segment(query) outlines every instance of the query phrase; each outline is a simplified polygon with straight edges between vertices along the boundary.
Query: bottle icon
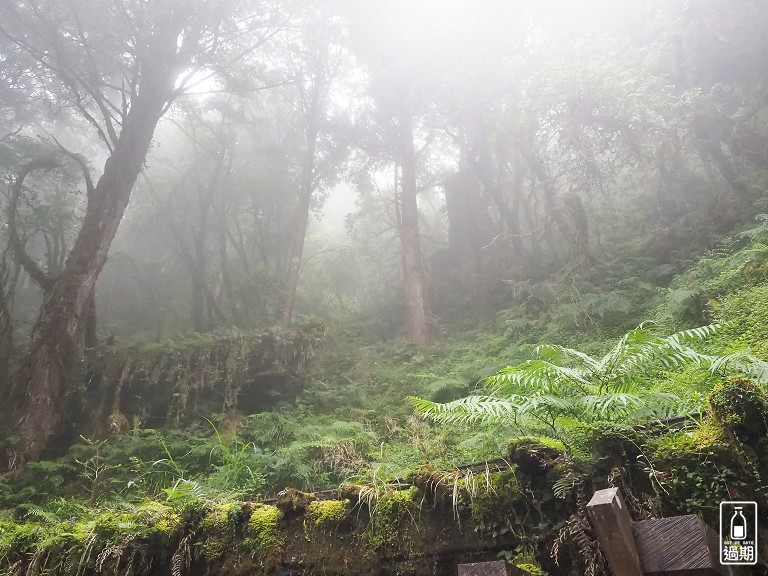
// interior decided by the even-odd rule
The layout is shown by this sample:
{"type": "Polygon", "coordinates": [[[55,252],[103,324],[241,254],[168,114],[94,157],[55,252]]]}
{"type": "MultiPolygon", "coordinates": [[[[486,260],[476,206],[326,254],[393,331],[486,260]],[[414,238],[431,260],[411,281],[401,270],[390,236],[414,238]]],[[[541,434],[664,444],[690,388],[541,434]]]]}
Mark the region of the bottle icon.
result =
{"type": "Polygon", "coordinates": [[[745,540],[747,535],[746,532],[747,523],[742,511],[742,507],[737,506],[733,508],[735,511],[731,519],[730,532],[731,539],[736,540],[745,540]]]}

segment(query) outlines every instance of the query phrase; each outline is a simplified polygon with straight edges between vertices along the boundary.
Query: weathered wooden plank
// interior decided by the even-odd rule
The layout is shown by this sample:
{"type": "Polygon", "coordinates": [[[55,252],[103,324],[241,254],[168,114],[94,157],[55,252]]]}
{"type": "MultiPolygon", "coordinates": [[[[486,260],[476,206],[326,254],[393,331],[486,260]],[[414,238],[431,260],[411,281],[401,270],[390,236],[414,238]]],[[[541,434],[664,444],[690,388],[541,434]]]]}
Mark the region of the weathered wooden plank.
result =
{"type": "Polygon", "coordinates": [[[643,572],[649,576],[712,576],[729,574],[726,568],[720,565],[718,554],[718,538],[714,531],[705,524],[701,518],[695,514],[634,522],[633,530],[643,572]]]}
{"type": "Polygon", "coordinates": [[[614,576],[642,576],[641,568],[632,528],[632,520],[618,488],[610,488],[596,491],[587,506],[587,511],[598,538],[601,549],[609,563],[614,576]]]}

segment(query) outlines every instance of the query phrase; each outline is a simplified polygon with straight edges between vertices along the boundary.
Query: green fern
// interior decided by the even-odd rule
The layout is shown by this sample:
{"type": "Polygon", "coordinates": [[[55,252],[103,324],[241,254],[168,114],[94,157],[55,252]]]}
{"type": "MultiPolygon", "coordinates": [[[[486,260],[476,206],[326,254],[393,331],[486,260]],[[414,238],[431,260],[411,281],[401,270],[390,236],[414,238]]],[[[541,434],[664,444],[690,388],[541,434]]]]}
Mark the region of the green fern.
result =
{"type": "Polygon", "coordinates": [[[679,370],[689,365],[695,365],[714,373],[741,372],[763,383],[768,382],[768,364],[747,353],[739,353],[726,356],[710,356],[694,350],[690,345],[703,341],[716,333],[720,327],[714,324],[686,330],[665,337],[655,336],[648,323],[626,333],[609,352],[599,359],[574,349],[555,345],[541,345],[535,350],[536,357],[518,365],[505,367],[486,381],[488,395],[467,397],[452,402],[438,403],[415,397],[408,398],[416,412],[434,421],[452,424],[504,424],[517,426],[521,433],[544,433],[563,440],[563,433],[575,425],[603,420],[610,421],[635,420],[652,417],[665,417],[685,409],[690,403],[674,394],[649,390],[645,382],[653,371],[662,368],[668,371],[679,370]]]}
{"type": "Polygon", "coordinates": [[[166,500],[173,506],[177,506],[182,507],[200,500],[207,499],[207,495],[201,486],[197,482],[183,479],[179,479],[172,488],[164,488],[163,490],[166,494],[166,500]]]}
{"type": "Polygon", "coordinates": [[[18,506],[18,510],[23,510],[25,518],[34,518],[38,521],[49,524],[55,524],[60,521],[55,514],[42,508],[41,506],[29,503],[25,503],[18,506]]]}
{"type": "Polygon", "coordinates": [[[745,237],[754,241],[760,238],[764,238],[768,237],[768,214],[758,214],[755,218],[760,224],[753,228],[742,232],[736,235],[741,238],[745,237]]]}
{"type": "Polygon", "coordinates": [[[487,396],[470,396],[465,398],[446,403],[438,403],[417,397],[408,397],[417,412],[433,420],[441,422],[456,424],[489,423],[507,423],[517,411],[518,406],[511,401],[487,396]]]}

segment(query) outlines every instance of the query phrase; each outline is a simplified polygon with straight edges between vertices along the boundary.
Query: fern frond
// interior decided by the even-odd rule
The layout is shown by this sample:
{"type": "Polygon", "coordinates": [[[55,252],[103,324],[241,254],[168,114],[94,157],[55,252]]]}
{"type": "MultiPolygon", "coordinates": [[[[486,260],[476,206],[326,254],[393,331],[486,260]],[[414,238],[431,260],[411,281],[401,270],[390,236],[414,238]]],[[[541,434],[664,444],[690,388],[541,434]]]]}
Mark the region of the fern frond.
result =
{"type": "Polygon", "coordinates": [[[192,556],[191,542],[192,534],[188,534],[183,538],[181,539],[177,548],[172,557],[171,562],[172,569],[171,572],[172,576],[183,576],[184,573],[189,570],[191,566],[192,556]]]}
{"type": "Polygon", "coordinates": [[[548,361],[552,361],[561,358],[572,357],[579,361],[591,371],[595,371],[599,369],[599,362],[587,354],[574,349],[556,345],[544,344],[546,345],[540,345],[534,350],[537,358],[548,361]]]}
{"type": "Polygon", "coordinates": [[[737,238],[743,238],[745,237],[751,240],[755,240],[764,234],[768,233],[768,214],[759,214],[754,218],[760,222],[760,224],[754,228],[741,232],[737,234],[737,238]]]}
{"type": "Polygon", "coordinates": [[[678,332],[667,337],[666,340],[680,343],[686,341],[693,341],[700,342],[716,334],[722,327],[720,324],[715,323],[678,332]]]}
{"type": "Polygon", "coordinates": [[[599,361],[597,374],[601,380],[608,381],[617,378],[624,379],[631,378],[637,372],[637,368],[644,365],[653,353],[656,342],[650,330],[641,325],[637,328],[626,333],[607,354],[599,361]]]}
{"type": "Polygon", "coordinates": [[[49,524],[57,523],[59,520],[56,515],[35,504],[29,503],[19,504],[19,508],[24,510],[26,517],[34,517],[39,520],[49,524]]]}
{"type": "Polygon", "coordinates": [[[541,393],[528,396],[514,396],[510,399],[517,404],[518,412],[523,415],[531,414],[543,409],[552,409],[559,413],[575,413],[576,406],[571,398],[548,394],[541,393]]]}
{"type": "Polygon", "coordinates": [[[768,383],[768,364],[745,352],[724,356],[709,356],[697,351],[689,345],[704,340],[717,333],[721,326],[713,324],[681,331],[665,337],[656,336],[651,329],[652,323],[645,323],[626,333],[606,355],[596,360],[587,354],[563,346],[541,345],[536,350],[536,357],[515,366],[506,366],[485,382],[490,394],[486,396],[473,396],[442,404],[419,398],[409,398],[418,413],[438,422],[467,424],[471,423],[512,424],[528,431],[546,428],[546,434],[559,433],[565,434],[578,422],[668,416],[690,408],[692,398],[698,406],[703,401],[692,392],[683,399],[668,393],[647,393],[642,384],[652,370],[662,367],[668,370],[676,370],[692,364],[714,373],[737,370],[763,383],[768,383]]]}
{"type": "Polygon", "coordinates": [[[743,250],[744,253],[749,254],[758,254],[763,255],[768,254],[768,245],[760,242],[754,242],[750,247],[743,250]]]}
{"type": "Polygon", "coordinates": [[[500,399],[489,396],[470,396],[465,398],[446,403],[437,403],[418,397],[408,397],[416,412],[423,415],[436,422],[457,424],[476,423],[491,423],[508,422],[519,407],[513,401],[500,399]]]}
{"type": "Polygon", "coordinates": [[[175,482],[174,487],[162,489],[166,494],[167,501],[174,503],[182,503],[191,501],[207,499],[205,491],[197,482],[190,480],[180,479],[175,482]]]}
{"type": "Polygon", "coordinates": [[[668,370],[679,369],[691,363],[701,365],[705,362],[703,356],[685,344],[688,342],[701,341],[716,333],[720,326],[716,324],[709,325],[682,331],[663,338],[655,336],[648,329],[641,327],[631,331],[600,361],[604,372],[604,382],[614,381],[613,388],[620,391],[625,390],[632,380],[646,373],[653,366],[659,364],[668,370]]]}
{"type": "Polygon", "coordinates": [[[734,372],[738,372],[755,380],[758,384],[763,385],[768,384],[768,363],[761,359],[747,352],[742,351],[723,356],[702,356],[703,360],[702,366],[714,374],[719,373],[734,372]]]}
{"type": "Polygon", "coordinates": [[[592,413],[602,420],[610,415],[625,414],[630,410],[638,407],[644,405],[644,401],[642,397],[636,394],[617,392],[612,393],[605,393],[593,396],[585,396],[580,399],[580,403],[588,412],[592,413]]]}
{"type": "Polygon", "coordinates": [[[636,414],[642,409],[652,408],[652,411],[661,410],[677,405],[680,400],[678,396],[668,393],[635,394],[629,393],[606,393],[595,396],[586,396],[580,400],[586,410],[601,419],[636,414]]]}
{"type": "Polygon", "coordinates": [[[552,391],[570,383],[590,384],[583,371],[578,369],[560,366],[544,360],[535,359],[526,361],[517,366],[509,366],[502,368],[497,375],[489,377],[486,383],[495,393],[511,394],[541,390],[552,391]]]}

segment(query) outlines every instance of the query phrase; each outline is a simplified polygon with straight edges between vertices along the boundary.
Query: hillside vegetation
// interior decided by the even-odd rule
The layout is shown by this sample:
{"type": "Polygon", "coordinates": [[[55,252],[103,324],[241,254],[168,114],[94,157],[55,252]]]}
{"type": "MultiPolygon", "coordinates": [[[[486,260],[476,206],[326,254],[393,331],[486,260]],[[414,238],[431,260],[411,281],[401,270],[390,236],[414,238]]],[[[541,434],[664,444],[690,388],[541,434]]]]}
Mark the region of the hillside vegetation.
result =
{"type": "MultiPolygon", "coordinates": [[[[246,399],[247,413],[225,397],[229,379],[211,370],[208,385],[211,390],[183,420],[168,418],[149,428],[139,412],[116,427],[112,412],[96,437],[81,436],[61,457],[29,464],[21,474],[3,479],[0,545],[6,567],[58,574],[77,559],[84,571],[106,563],[122,570],[129,565],[122,555],[131,552],[135,571],[148,570],[148,554],[175,561],[192,542],[205,542],[202,549],[190,548],[184,561],[219,566],[231,564],[225,537],[240,542],[237,554],[265,569],[279,561],[257,553],[260,545],[248,544],[249,530],[268,509],[254,502],[301,492],[324,493],[292,506],[283,522],[285,503],[276,508],[273,528],[291,540],[291,514],[308,515],[302,525],[343,525],[386,557],[387,541],[411,533],[399,523],[424,523],[421,512],[439,504],[470,514],[479,538],[476,551],[490,550],[521,563],[556,568],[552,559],[599,567],[599,556],[575,537],[590,530],[580,507],[598,479],[626,489],[638,514],[700,513],[713,522],[721,498],[763,498],[766,407],[764,354],[768,345],[764,317],[768,312],[768,258],[762,225],[736,236],[733,249],[709,253],[660,290],[641,313],[657,319],[616,339],[623,325],[583,310],[586,326],[575,325],[569,313],[556,309],[540,313],[523,329],[504,323],[505,311],[495,326],[452,334],[435,347],[420,350],[399,342],[372,343],[356,324],[305,327],[309,334],[323,334],[303,369],[292,373],[302,384],[291,393],[286,380],[252,378],[242,382],[241,394],[261,397],[262,408],[246,399]],[[527,506],[540,506],[551,497],[562,502],[543,528],[530,519],[495,516],[493,510],[512,493],[527,506]],[[387,491],[407,492],[411,511],[405,519],[387,520],[387,491]],[[549,338],[558,338],[570,346],[535,344],[540,326],[549,338]],[[547,482],[534,489],[530,479],[545,472],[547,482]],[[702,319],[717,322],[698,329],[685,328],[702,319]],[[485,461],[495,464],[465,468],[465,464],[485,461]],[[267,394],[249,391],[267,385],[267,394]],[[691,301],[706,303],[697,311],[691,301]],[[671,338],[669,330],[686,329],[671,338]]],[[[152,364],[157,349],[133,347],[111,357],[152,364]]],[[[150,367],[142,372],[147,382],[132,384],[141,396],[156,386],[150,367]]],[[[174,345],[181,357],[207,345],[193,340],[174,345]]],[[[449,516],[432,518],[421,528],[457,521],[449,516]]],[[[320,552],[311,546],[303,552],[309,566],[320,552]]],[[[217,346],[235,346],[240,340],[221,339],[217,346]]],[[[622,319],[632,325],[641,319],[628,314],[622,319]]],[[[125,387],[125,377],[109,380],[125,387]]],[[[417,545],[410,552],[420,559],[417,545]]]]}

